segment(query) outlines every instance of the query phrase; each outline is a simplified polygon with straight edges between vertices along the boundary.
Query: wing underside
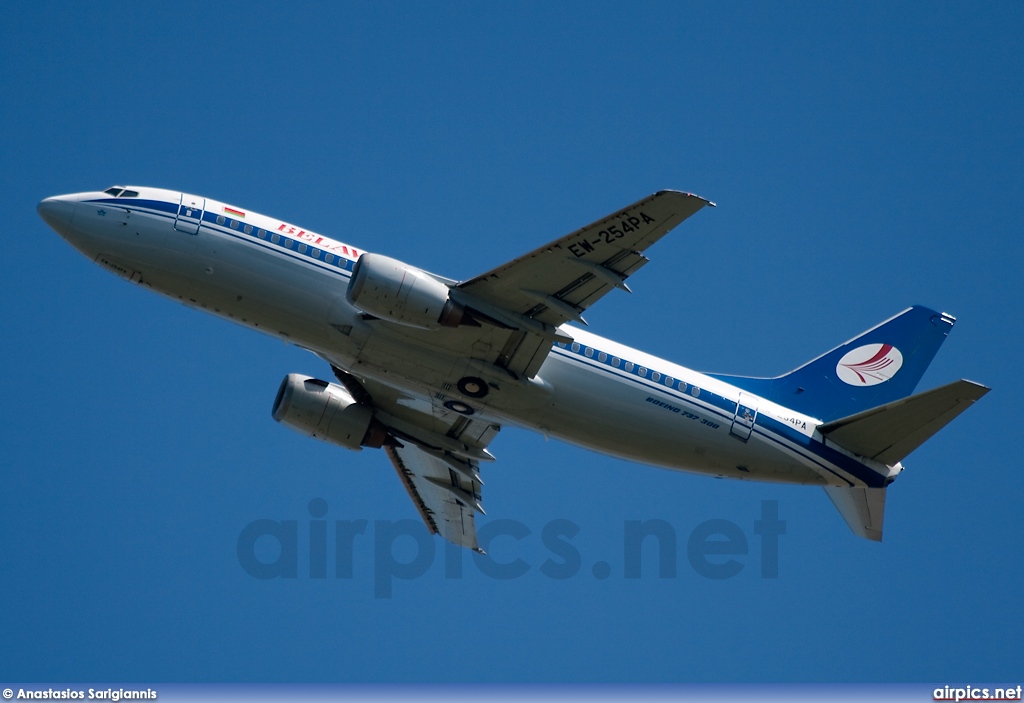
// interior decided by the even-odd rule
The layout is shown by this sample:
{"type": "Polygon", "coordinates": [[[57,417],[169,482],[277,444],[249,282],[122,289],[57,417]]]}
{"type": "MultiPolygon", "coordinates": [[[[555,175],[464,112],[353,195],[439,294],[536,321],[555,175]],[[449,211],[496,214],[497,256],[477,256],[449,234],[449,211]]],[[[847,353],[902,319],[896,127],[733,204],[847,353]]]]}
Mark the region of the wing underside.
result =
{"type": "Polygon", "coordinates": [[[552,302],[545,317],[556,323],[576,319],[576,315],[613,287],[620,287],[624,278],[647,262],[643,252],[684,220],[710,202],[698,196],[676,191],[660,191],[621,210],[547,244],[512,261],[460,284],[459,288],[484,300],[522,312],[552,302]],[[554,296],[561,302],[579,309],[574,313],[542,296],[554,296]]]}
{"type": "Polygon", "coordinates": [[[554,340],[567,341],[557,330],[558,326],[569,321],[586,324],[582,313],[613,288],[629,290],[624,281],[649,261],[643,251],[710,202],[692,194],[675,191],[661,191],[516,259],[462,283],[452,290],[452,297],[467,307],[480,319],[501,325],[513,332],[494,356],[493,364],[530,378],[537,373],[554,340]]]}
{"type": "Polygon", "coordinates": [[[438,398],[417,396],[370,379],[358,378],[331,364],[336,376],[357,401],[373,407],[375,418],[388,430],[388,441],[383,447],[401,482],[428,529],[452,542],[478,551],[474,517],[476,512],[483,513],[480,462],[494,459],[485,449],[500,429],[499,425],[479,416],[468,417],[444,407],[438,398]]]}
{"type": "Polygon", "coordinates": [[[478,299],[553,325],[568,321],[579,321],[580,314],[613,287],[625,288],[624,280],[648,261],[643,252],[671,230],[710,202],[692,194],[675,191],[661,191],[518,258],[459,285],[459,290],[478,299]]]}
{"type": "Polygon", "coordinates": [[[480,505],[480,482],[476,479],[458,475],[451,467],[450,463],[411,444],[398,447],[385,447],[387,455],[428,529],[454,543],[478,551],[474,514],[482,509],[480,505]]]}
{"type": "MultiPolygon", "coordinates": [[[[465,322],[443,330],[418,330],[381,319],[363,320],[365,338],[351,373],[342,369],[343,363],[321,354],[354,399],[373,408],[373,417],[386,428],[385,451],[426,526],[456,544],[478,550],[474,514],[482,512],[480,464],[494,459],[485,449],[501,427],[487,416],[487,393],[500,393],[536,375],[555,342],[570,340],[558,327],[568,321],[584,323],[582,312],[613,288],[628,289],[624,281],[648,261],[643,251],[709,202],[691,194],[663,190],[493,270],[450,288],[450,300],[466,309],[465,322]],[[485,385],[483,394],[468,394],[460,390],[466,380],[485,385]]],[[[332,326],[344,335],[352,332],[352,325],[332,326]]]]}

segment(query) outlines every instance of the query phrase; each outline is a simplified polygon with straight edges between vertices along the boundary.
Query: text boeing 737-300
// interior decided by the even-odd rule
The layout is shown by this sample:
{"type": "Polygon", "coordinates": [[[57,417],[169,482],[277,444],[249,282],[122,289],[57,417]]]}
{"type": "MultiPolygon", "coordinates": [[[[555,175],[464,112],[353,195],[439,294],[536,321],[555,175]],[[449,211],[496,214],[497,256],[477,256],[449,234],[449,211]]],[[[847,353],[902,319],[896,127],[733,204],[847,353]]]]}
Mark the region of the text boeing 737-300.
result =
{"type": "Polygon", "coordinates": [[[474,514],[482,511],[480,465],[495,459],[486,449],[505,422],[631,461],[725,477],[822,486],[855,534],[880,541],[886,489],[903,468],[900,461],[989,390],[964,379],[913,396],[914,389],[956,320],[950,315],[914,305],[795,370],[773,379],[699,373],[580,329],[585,311],[611,289],[629,290],[625,281],[645,264],[648,247],[710,202],[687,192],[662,191],[469,280],[455,281],[248,210],[193,195],[149,187],[117,187],[44,199],[37,208],[46,223],[85,256],[122,277],[185,303],[304,347],[329,364],[337,383],[289,373],[274,400],[272,417],[303,434],[350,449],[383,448],[428,529],[457,544],[478,550],[474,514]]]}

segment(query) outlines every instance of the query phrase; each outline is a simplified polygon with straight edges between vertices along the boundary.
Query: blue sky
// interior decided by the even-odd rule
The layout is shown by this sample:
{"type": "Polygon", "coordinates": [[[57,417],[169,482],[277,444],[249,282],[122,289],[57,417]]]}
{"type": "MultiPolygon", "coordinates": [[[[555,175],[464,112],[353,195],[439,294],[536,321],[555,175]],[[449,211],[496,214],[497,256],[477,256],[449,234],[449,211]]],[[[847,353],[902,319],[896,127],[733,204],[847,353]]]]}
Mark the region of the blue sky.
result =
{"type": "MultiPolygon", "coordinates": [[[[1023,392],[1019,357],[1024,165],[1024,9],[1017,3],[676,4],[314,4],[16,4],[7,7],[0,46],[3,203],[8,222],[0,301],[5,323],[0,492],[0,678],[45,681],[981,681],[1020,677],[1023,491],[1016,398],[1023,392]],[[487,578],[465,553],[462,579],[445,578],[444,545],[421,578],[394,581],[390,599],[375,593],[374,523],[417,517],[383,453],[347,453],[288,432],[268,416],[278,382],[287,372],[330,373],[314,356],[129,286],[84,259],[38,220],[34,204],[47,195],[108,187],[115,183],[146,184],[198,193],[274,216],[452,277],[468,278],[664,187],[696,192],[716,202],[650,250],[651,265],[587,314],[594,331],[699,370],[758,375],[780,374],[916,302],[949,311],[960,320],[922,382],[921,390],[966,376],[995,390],[912,456],[889,495],[884,543],[856,539],[819,489],[721,481],[626,463],[509,428],[491,446],[500,461],[485,471],[487,519],[518,520],[531,534],[491,546],[496,560],[524,559],[531,570],[511,581],[487,578]],[[355,549],[352,579],[304,577],[310,500],[326,500],[328,521],[366,519],[371,525],[355,549]],[[300,569],[296,579],[255,580],[239,564],[235,548],[244,526],[259,518],[298,522],[300,569]],[[739,574],[725,580],[706,579],[687,562],[686,541],[707,519],[732,521],[749,541],[739,574]],[[678,573],[661,580],[653,552],[645,553],[641,579],[624,578],[623,533],[627,520],[669,522],[678,538],[678,573]],[[582,568],[568,580],[545,576],[542,530],[555,519],[573,522],[582,568]],[[761,578],[755,524],[764,501],[776,501],[787,530],[779,543],[778,578],[761,578]],[[598,560],[612,567],[607,580],[592,576],[598,560]]],[[[402,537],[394,554],[410,560],[416,543],[402,537]]]]}

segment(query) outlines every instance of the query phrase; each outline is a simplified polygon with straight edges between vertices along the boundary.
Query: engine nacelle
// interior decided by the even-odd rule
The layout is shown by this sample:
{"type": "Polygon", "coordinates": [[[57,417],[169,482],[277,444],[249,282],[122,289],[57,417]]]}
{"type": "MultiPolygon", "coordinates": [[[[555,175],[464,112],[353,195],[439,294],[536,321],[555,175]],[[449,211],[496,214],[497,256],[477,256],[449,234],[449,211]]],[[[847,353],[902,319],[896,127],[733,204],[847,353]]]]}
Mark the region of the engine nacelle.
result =
{"type": "Polygon", "coordinates": [[[277,394],[272,411],[273,419],[305,435],[353,450],[360,450],[362,445],[381,446],[373,441],[373,412],[371,408],[355,401],[344,387],[295,373],[286,376],[277,394]]]}
{"type": "Polygon", "coordinates": [[[440,327],[457,327],[463,319],[464,307],[450,299],[448,286],[423,271],[391,258],[375,254],[362,254],[356,263],[346,294],[347,300],[355,307],[365,313],[396,323],[422,329],[436,329],[440,327]]]}

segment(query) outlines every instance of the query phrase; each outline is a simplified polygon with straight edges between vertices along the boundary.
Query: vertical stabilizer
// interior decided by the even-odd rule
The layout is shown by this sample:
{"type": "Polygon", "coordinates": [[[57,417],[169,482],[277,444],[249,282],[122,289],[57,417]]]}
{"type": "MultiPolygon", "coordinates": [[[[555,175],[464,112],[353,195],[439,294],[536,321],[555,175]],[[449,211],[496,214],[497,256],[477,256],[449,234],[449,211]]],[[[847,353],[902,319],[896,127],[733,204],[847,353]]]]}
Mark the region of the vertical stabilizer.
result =
{"type": "Polygon", "coordinates": [[[736,386],[785,406],[828,422],[903,398],[911,395],[955,322],[955,317],[921,306],[914,306],[794,370],[777,378],[755,378],[710,374],[736,386]]]}

